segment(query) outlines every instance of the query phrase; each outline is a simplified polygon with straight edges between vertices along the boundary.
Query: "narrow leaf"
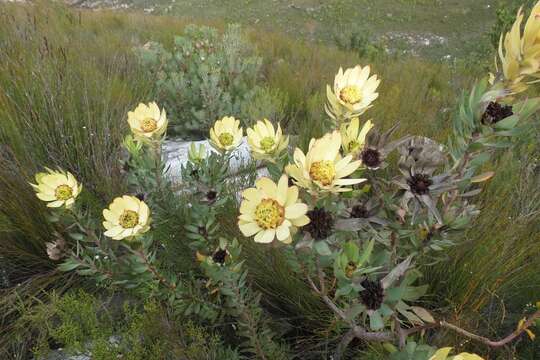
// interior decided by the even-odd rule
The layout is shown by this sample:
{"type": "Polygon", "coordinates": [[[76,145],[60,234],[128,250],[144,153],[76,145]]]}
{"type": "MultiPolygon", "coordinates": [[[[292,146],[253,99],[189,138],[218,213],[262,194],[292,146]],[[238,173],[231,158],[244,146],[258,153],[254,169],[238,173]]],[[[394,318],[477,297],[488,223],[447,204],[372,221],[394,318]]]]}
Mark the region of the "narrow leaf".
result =
{"type": "Polygon", "coordinates": [[[435,320],[431,314],[425,309],[421,307],[413,306],[411,308],[416,315],[418,315],[418,317],[424,321],[430,323],[435,323],[435,320]]]}
{"type": "Polygon", "coordinates": [[[405,260],[399,264],[388,274],[381,280],[381,283],[384,289],[386,289],[390,287],[395,281],[405,274],[405,273],[408,269],[411,263],[412,259],[412,255],[405,260]]]}
{"type": "Polygon", "coordinates": [[[493,177],[495,174],[495,172],[491,171],[484,173],[471,178],[471,182],[474,183],[478,183],[486,181],[493,177]]]}

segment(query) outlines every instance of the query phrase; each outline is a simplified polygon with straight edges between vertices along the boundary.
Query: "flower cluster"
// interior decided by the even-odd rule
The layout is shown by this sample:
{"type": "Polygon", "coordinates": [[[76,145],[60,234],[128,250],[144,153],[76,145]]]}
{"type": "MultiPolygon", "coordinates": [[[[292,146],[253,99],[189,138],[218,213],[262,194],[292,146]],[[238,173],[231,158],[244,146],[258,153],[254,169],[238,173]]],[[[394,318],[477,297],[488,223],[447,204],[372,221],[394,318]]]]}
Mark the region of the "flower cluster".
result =
{"type": "MultiPolygon", "coordinates": [[[[114,240],[132,240],[150,230],[150,210],[147,204],[135,196],[125,195],[115,198],[108,208],[102,211],[104,220],[102,224],[105,230],[104,235],[114,240]]],[[[64,208],[69,211],[74,212],[73,206],[83,187],[76,179],[72,173],[61,170],[56,171],[46,168],[47,172],[38,173],[35,177],[37,184],[31,184],[40,200],[47,202],[47,206],[53,208],[64,208]]],[[[156,103],[144,104],[140,103],[134,111],[128,113],[128,123],[136,141],[143,143],[161,141],[166,131],[167,121],[165,110],[160,110],[156,103]]],[[[59,259],[59,244],[66,245],[62,242],[49,243],[47,250],[51,258],[59,259]]]]}

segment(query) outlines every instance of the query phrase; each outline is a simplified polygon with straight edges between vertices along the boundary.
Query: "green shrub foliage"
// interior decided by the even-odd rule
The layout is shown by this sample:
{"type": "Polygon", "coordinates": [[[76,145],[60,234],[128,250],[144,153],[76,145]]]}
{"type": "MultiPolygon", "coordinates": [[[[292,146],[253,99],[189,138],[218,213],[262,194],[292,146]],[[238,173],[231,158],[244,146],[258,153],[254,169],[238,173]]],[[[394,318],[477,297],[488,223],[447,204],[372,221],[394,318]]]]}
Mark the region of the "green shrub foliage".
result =
{"type": "Polygon", "coordinates": [[[169,50],[163,44],[151,42],[135,50],[142,62],[155,76],[157,97],[167,110],[172,124],[172,131],[183,136],[199,138],[206,134],[213,121],[225,114],[245,120],[249,113],[246,108],[251,102],[259,90],[258,84],[262,59],[256,55],[255,51],[238,25],[229,25],[222,35],[216,29],[204,26],[187,26],[183,35],[175,37],[173,50],[169,50]]]}

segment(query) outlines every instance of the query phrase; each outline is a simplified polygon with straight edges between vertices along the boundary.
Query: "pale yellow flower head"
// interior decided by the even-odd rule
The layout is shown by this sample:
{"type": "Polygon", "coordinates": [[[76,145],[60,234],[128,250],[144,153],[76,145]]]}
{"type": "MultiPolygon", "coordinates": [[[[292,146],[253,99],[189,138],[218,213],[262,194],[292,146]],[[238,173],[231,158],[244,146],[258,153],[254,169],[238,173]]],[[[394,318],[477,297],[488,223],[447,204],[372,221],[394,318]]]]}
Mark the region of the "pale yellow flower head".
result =
{"type": "Polygon", "coordinates": [[[451,347],[446,347],[438,350],[437,351],[429,360],[482,360],[484,359],[475,354],[467,353],[464,352],[454,356],[449,356],[449,354],[452,349],[451,347]]]}
{"type": "Polygon", "coordinates": [[[115,240],[121,240],[127,238],[132,238],[142,234],[148,231],[150,227],[150,210],[146,203],[133,196],[124,195],[124,196],[115,198],[108,208],[103,210],[103,214],[104,218],[103,225],[107,231],[103,234],[115,240]]]}
{"type": "Polygon", "coordinates": [[[342,125],[341,130],[342,142],[342,146],[344,154],[349,154],[355,157],[362,151],[365,143],[366,137],[368,133],[374,126],[371,120],[366,121],[360,130],[360,122],[357,117],[352,119],[350,123],[342,125]]]}
{"type": "Polygon", "coordinates": [[[340,192],[351,191],[346,186],[357,184],[367,179],[347,179],[346,177],[350,175],[361,166],[361,161],[352,161],[352,154],[342,158],[339,151],[342,143],[340,132],[337,130],[326,135],[319,139],[313,139],[310,141],[308,153],[304,154],[299,148],[295,148],[294,157],[294,164],[287,165],[286,170],[287,174],[294,178],[296,184],[306,189],[312,193],[327,192],[340,192]]]}
{"type": "Polygon", "coordinates": [[[238,224],[243,235],[247,237],[255,235],[254,241],[260,243],[270,243],[276,238],[280,241],[287,244],[292,242],[292,235],[296,232],[298,227],[304,226],[310,222],[309,218],[306,215],[308,209],[307,205],[301,202],[298,197],[299,193],[298,187],[294,186],[288,187],[288,177],[283,174],[277,185],[270,178],[261,178],[256,183],[256,187],[247,189],[242,192],[242,202],[240,208],[240,214],[238,224]]]}
{"type": "Polygon", "coordinates": [[[522,8],[519,9],[516,19],[510,31],[506,35],[501,34],[499,45],[499,57],[504,77],[508,82],[507,86],[514,92],[520,92],[525,90],[530,82],[540,78],[540,1],[533,8],[522,33],[521,27],[524,17],[522,8]]]}
{"type": "Polygon", "coordinates": [[[134,111],[128,112],[128,122],[131,130],[137,139],[146,141],[160,138],[166,131],[168,123],[165,110],[160,110],[156,103],[152,102],[147,105],[142,103],[140,103],[134,111]]]}
{"type": "Polygon", "coordinates": [[[69,172],[61,171],[56,171],[46,168],[47,172],[42,172],[35,175],[36,184],[30,184],[36,192],[36,196],[41,200],[47,203],[47,207],[56,208],[64,206],[69,209],[74,204],[75,200],[82,190],[82,186],[77,181],[73,175],[69,172]]]}
{"type": "Polygon", "coordinates": [[[214,125],[210,130],[210,144],[219,151],[229,151],[234,149],[239,146],[242,140],[243,134],[243,130],[240,126],[240,121],[232,117],[225,117],[220,120],[217,120],[214,125]]]}
{"type": "Polygon", "coordinates": [[[280,154],[283,150],[287,148],[289,140],[288,137],[283,135],[282,130],[279,124],[277,126],[277,131],[269,120],[265,119],[262,121],[258,121],[253,127],[247,129],[247,138],[252,153],[255,159],[260,160],[264,159],[268,160],[272,160],[280,154]]]}
{"type": "Polygon", "coordinates": [[[345,73],[341,67],[335,77],[333,90],[327,85],[327,96],[328,102],[326,106],[326,110],[329,115],[336,120],[341,121],[363,114],[366,110],[372,106],[371,103],[378,98],[378,94],[376,90],[380,83],[376,75],[370,76],[370,66],[362,67],[358,65],[353,68],[346,69],[345,73]]]}

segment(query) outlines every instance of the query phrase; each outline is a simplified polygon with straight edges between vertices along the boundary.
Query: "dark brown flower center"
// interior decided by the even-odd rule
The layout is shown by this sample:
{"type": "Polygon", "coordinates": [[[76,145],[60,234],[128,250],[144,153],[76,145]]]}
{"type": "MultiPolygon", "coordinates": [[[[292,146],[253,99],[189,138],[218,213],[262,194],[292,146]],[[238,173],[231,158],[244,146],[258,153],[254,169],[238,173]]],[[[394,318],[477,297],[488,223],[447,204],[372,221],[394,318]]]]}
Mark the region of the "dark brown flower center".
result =
{"type": "Polygon", "coordinates": [[[361,286],[365,289],[360,292],[360,298],[362,303],[370,310],[375,310],[379,309],[383,302],[384,298],[384,290],[380,282],[381,281],[373,281],[366,279],[361,282],[361,286]]]}
{"type": "Polygon", "coordinates": [[[415,174],[415,175],[411,177],[408,181],[408,183],[410,187],[412,192],[418,195],[423,195],[429,193],[429,188],[433,183],[429,175],[425,174],[415,174]]]}
{"type": "Polygon", "coordinates": [[[379,151],[375,149],[368,148],[364,150],[363,150],[360,157],[364,165],[365,165],[370,168],[377,168],[381,163],[381,157],[379,151]]]}
{"type": "Polygon", "coordinates": [[[496,102],[490,102],[483,115],[481,121],[485,125],[489,125],[494,124],[508,117],[513,115],[512,106],[508,105],[502,105],[496,102]]]}

